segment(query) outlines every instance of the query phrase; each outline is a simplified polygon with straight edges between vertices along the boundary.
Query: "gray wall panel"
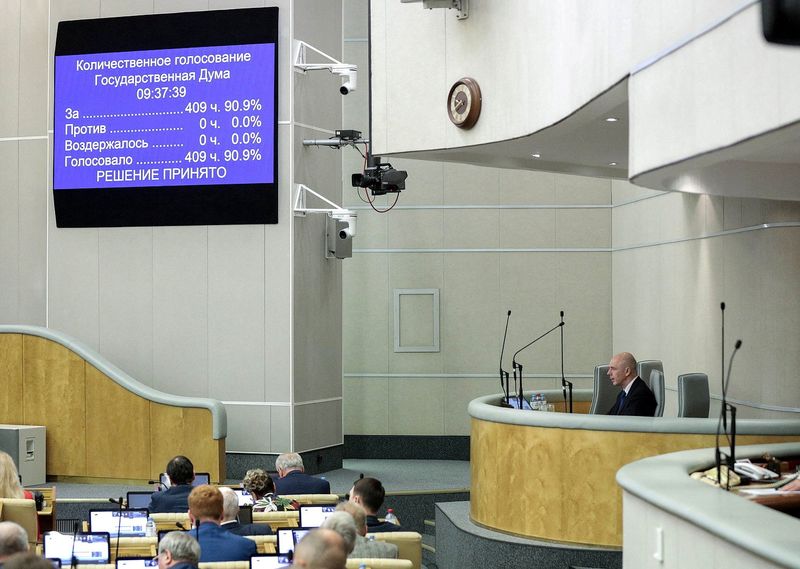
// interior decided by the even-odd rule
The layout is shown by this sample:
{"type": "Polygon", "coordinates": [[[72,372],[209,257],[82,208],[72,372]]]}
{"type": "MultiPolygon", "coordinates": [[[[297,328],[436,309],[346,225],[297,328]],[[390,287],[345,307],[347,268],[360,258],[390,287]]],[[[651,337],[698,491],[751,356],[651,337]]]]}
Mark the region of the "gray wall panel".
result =
{"type": "Polygon", "coordinates": [[[40,135],[45,134],[48,114],[41,111],[46,108],[48,92],[44,87],[48,82],[48,27],[47,18],[49,1],[45,0],[26,0],[22,4],[21,19],[19,97],[19,132],[21,136],[40,135]]]}
{"type": "Polygon", "coordinates": [[[208,230],[209,283],[208,288],[208,306],[209,396],[224,400],[265,400],[265,384],[264,235],[264,226],[239,225],[235,226],[211,226],[208,230]]]}
{"type": "Polygon", "coordinates": [[[208,228],[204,226],[192,227],[159,227],[154,229],[154,372],[156,388],[189,396],[208,396],[208,228]]]}
{"type": "Polygon", "coordinates": [[[21,31],[19,26],[22,0],[9,0],[3,3],[3,16],[0,20],[0,52],[3,56],[0,60],[0,109],[4,109],[0,116],[0,138],[18,136],[19,112],[20,47],[21,31]]]}
{"type": "Polygon", "coordinates": [[[294,429],[295,447],[303,449],[318,448],[342,444],[343,442],[341,416],[342,418],[342,404],[341,400],[296,406],[294,410],[294,429]]]}
{"type": "Polygon", "coordinates": [[[18,322],[19,314],[19,252],[20,248],[19,223],[19,143],[15,141],[0,142],[0,172],[4,172],[0,179],[0,234],[0,295],[0,322],[11,324],[18,322]]]}
{"type": "Polygon", "coordinates": [[[17,323],[46,325],[46,261],[48,176],[47,159],[48,139],[19,141],[19,158],[20,162],[19,179],[19,311],[17,323]]]}
{"type": "Polygon", "coordinates": [[[115,364],[138,380],[148,385],[153,385],[154,323],[154,289],[153,228],[100,228],[99,261],[99,304],[100,352],[115,364]]]}

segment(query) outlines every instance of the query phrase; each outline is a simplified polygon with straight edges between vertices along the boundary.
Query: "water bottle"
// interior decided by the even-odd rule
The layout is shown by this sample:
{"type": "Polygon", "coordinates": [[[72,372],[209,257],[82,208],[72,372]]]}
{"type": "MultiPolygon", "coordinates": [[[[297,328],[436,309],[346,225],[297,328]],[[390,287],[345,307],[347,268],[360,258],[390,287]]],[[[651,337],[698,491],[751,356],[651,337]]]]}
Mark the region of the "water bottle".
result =
{"type": "Polygon", "coordinates": [[[531,409],[534,410],[539,410],[540,408],[540,394],[537,393],[533,395],[531,403],[531,409]]]}
{"type": "Polygon", "coordinates": [[[544,394],[540,394],[540,399],[539,403],[540,407],[539,407],[541,411],[547,411],[547,402],[546,398],[544,394]]]}
{"type": "Polygon", "coordinates": [[[156,537],[156,526],[153,519],[152,518],[148,516],[147,522],[146,525],[146,536],[149,537],[156,537]]]}
{"type": "Polygon", "coordinates": [[[395,525],[399,525],[399,521],[398,518],[394,515],[393,508],[392,510],[391,508],[387,510],[387,513],[385,517],[385,521],[391,523],[395,525]]]}

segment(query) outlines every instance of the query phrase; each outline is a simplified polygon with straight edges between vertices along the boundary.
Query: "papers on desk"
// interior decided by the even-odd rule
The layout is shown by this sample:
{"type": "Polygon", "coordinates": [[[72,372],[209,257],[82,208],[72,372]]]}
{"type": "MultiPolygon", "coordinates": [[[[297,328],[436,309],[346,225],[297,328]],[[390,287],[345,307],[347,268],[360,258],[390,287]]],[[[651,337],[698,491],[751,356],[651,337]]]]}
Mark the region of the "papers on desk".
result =
{"type": "Polygon", "coordinates": [[[746,494],[754,496],[773,495],[800,495],[800,490],[792,491],[783,490],[775,488],[763,488],[747,489],[744,488],[740,489],[740,493],[746,494]]]}

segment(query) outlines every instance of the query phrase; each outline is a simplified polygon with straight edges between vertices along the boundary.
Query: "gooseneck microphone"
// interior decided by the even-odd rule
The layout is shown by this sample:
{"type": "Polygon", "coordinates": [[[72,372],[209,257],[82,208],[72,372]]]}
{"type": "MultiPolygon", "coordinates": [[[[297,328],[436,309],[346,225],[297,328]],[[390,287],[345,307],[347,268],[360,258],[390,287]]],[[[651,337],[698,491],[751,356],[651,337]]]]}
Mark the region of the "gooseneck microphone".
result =
{"type": "Polygon", "coordinates": [[[109,498],[109,502],[116,504],[120,507],[117,512],[118,520],[118,525],[116,537],[115,558],[114,556],[115,561],[119,555],[120,534],[122,519],[122,513],[124,501],[122,496],[117,500],[113,498],[109,498]]]}
{"type": "Polygon", "coordinates": [[[75,555],[75,545],[78,533],[80,532],[80,522],[75,522],[73,526],[73,536],[71,552],[71,569],[76,569],[78,561],[75,555]]]}
{"type": "Polygon", "coordinates": [[[565,379],[564,366],[564,311],[561,309],[560,314],[561,320],[560,324],[561,328],[560,333],[561,363],[561,380],[563,399],[564,397],[565,412],[573,413],[573,383],[565,379]],[[567,399],[567,388],[569,391],[569,396],[567,399]]]}
{"type": "Polygon", "coordinates": [[[504,350],[506,342],[511,310],[509,309],[507,313],[507,318],[500,356],[499,370],[500,376],[500,383],[504,396],[501,402],[501,407],[511,407],[508,401],[509,395],[509,374],[503,368],[503,360],[504,350]]]}
{"type": "Polygon", "coordinates": [[[512,366],[516,379],[516,371],[519,370],[519,389],[518,393],[519,401],[518,399],[519,408],[523,409],[523,366],[515,360],[518,354],[557,329],[564,326],[563,319],[562,321],[524,346],[516,351],[512,359],[512,366]]]}
{"type": "Polygon", "coordinates": [[[721,467],[724,462],[728,467],[728,473],[726,489],[730,489],[730,474],[734,469],[735,462],[736,430],[736,418],[737,408],[733,405],[727,403],[727,392],[729,385],[732,368],[733,359],[742,345],[742,339],[736,341],[728,363],[728,372],[722,383],[722,400],[720,416],[717,427],[716,437],[715,460],[717,471],[717,483],[722,487],[721,467]],[[730,454],[726,455],[720,449],[720,435],[721,431],[725,431],[725,435],[729,448],[730,454]],[[730,428],[728,428],[727,416],[730,411],[730,428]]]}

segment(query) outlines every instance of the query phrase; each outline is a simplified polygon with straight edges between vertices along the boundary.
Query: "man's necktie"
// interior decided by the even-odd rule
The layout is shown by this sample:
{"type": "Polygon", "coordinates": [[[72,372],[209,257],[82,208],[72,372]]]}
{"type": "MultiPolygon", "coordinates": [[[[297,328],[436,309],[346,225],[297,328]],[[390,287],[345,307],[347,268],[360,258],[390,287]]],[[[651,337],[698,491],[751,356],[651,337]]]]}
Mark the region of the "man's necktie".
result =
{"type": "Polygon", "coordinates": [[[624,390],[621,390],[617,398],[616,409],[616,413],[617,415],[621,414],[621,412],[625,399],[626,394],[624,390]]]}

